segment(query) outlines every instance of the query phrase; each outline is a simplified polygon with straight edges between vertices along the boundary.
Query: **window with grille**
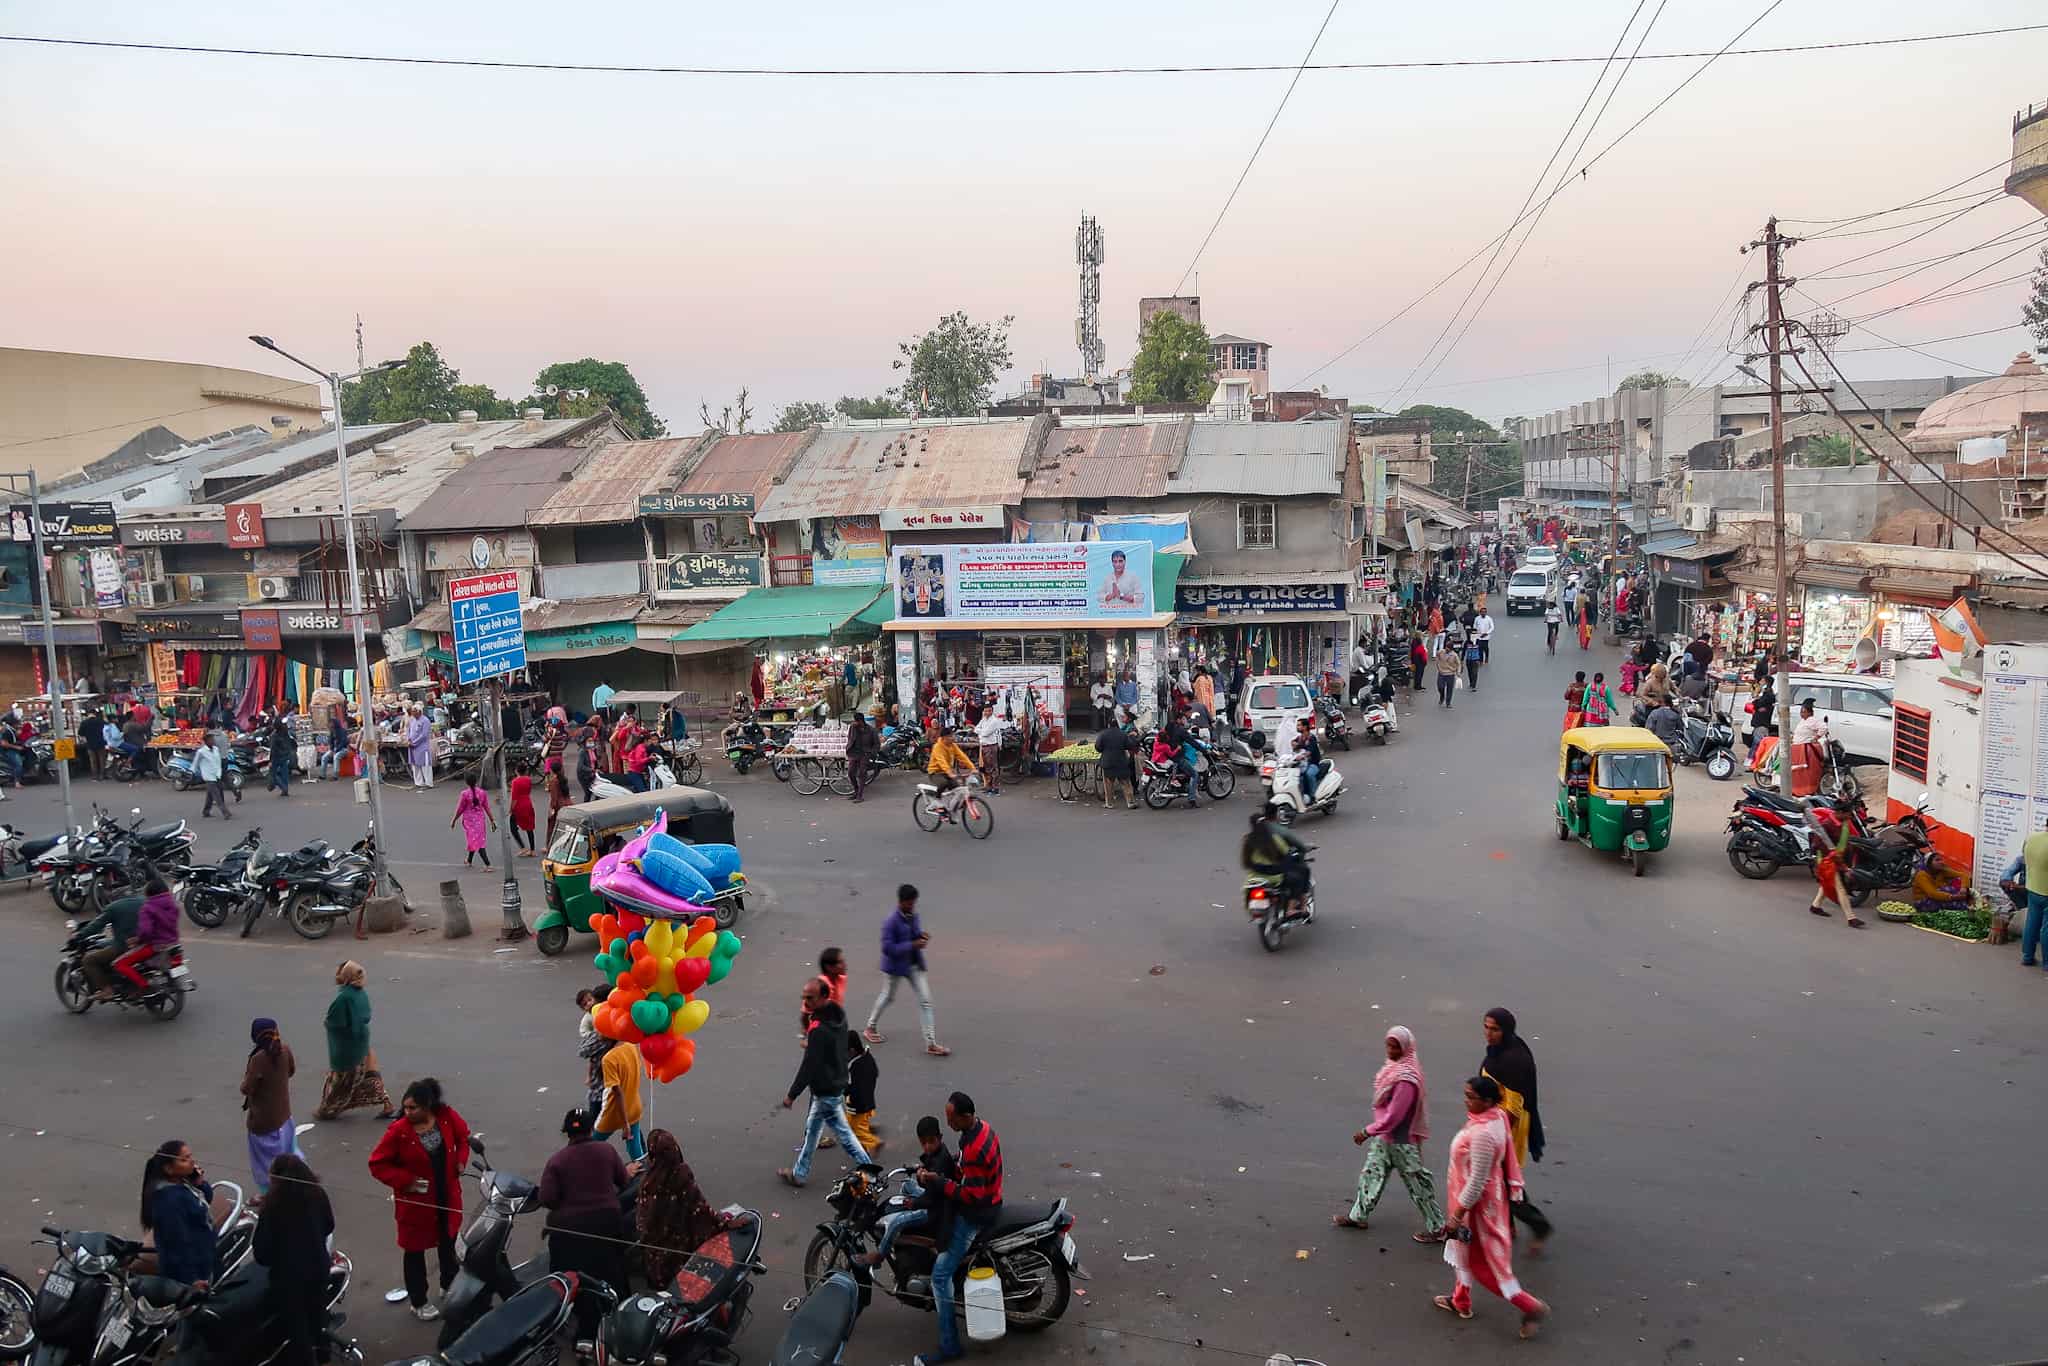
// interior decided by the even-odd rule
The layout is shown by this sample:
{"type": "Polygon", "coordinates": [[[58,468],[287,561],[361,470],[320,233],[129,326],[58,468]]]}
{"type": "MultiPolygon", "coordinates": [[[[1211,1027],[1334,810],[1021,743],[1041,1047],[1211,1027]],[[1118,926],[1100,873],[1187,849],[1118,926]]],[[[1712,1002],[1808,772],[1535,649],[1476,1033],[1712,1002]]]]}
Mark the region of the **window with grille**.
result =
{"type": "Polygon", "coordinates": [[[1276,505],[1272,503],[1247,503],[1238,504],[1238,544],[1240,548],[1276,548],[1276,505]]]}
{"type": "Polygon", "coordinates": [[[1922,783],[1927,781],[1931,735],[1931,713],[1925,709],[1902,702],[1895,704],[1892,768],[1922,783]]]}

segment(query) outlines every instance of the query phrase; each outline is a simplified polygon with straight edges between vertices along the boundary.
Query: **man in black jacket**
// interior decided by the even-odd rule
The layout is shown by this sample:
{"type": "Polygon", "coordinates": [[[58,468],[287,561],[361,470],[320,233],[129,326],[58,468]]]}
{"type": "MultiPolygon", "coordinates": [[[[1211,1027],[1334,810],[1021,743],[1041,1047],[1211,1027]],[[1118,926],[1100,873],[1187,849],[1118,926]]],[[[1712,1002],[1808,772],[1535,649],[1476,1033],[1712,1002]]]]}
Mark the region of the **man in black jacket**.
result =
{"type": "Polygon", "coordinates": [[[850,1126],[844,1104],[848,1083],[848,1028],[843,1008],[832,1002],[815,976],[803,988],[803,1009],[812,1022],[807,1038],[802,1062],[782,1104],[789,1109],[807,1088],[812,1094],[801,1148],[793,1168],[778,1169],[778,1175],[790,1186],[801,1188],[805,1183],[820,1136],[828,1127],[850,1160],[860,1166],[870,1161],[850,1126]]]}

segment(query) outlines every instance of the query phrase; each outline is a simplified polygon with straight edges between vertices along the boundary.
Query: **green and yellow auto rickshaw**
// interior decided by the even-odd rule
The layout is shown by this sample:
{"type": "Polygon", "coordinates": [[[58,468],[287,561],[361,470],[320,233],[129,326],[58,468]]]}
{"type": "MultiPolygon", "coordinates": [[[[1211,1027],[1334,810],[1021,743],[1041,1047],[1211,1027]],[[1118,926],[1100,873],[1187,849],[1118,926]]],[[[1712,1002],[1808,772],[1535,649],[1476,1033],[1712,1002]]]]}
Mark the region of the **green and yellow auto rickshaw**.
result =
{"type": "Polygon", "coordinates": [[[1562,734],[1555,816],[1559,840],[1576,837],[1591,849],[1619,854],[1632,864],[1635,876],[1643,876],[1651,854],[1669,847],[1675,801],[1669,748],[1651,732],[1643,728],[1598,726],[1571,729],[1562,734]]]}
{"type": "MultiPolygon", "coordinates": [[[[652,792],[587,802],[560,810],[542,865],[546,909],[533,928],[538,949],[549,957],[566,951],[570,932],[591,933],[591,919],[606,910],[604,899],[590,888],[591,873],[599,857],[620,847],[664,811],[668,814],[667,833],[688,844],[735,844],[733,806],[722,796],[701,787],[670,787],[652,792]]],[[[720,930],[733,927],[744,909],[744,884],[720,892],[708,905],[720,930]]]]}

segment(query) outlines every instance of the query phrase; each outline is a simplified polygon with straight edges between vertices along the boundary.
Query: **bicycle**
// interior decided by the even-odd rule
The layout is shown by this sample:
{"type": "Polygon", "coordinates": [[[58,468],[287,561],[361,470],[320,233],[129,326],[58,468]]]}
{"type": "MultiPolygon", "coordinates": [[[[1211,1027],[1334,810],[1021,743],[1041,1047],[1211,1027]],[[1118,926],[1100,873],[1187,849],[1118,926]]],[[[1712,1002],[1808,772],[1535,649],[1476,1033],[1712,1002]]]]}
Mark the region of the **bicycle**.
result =
{"type": "Polygon", "coordinates": [[[935,833],[946,823],[956,823],[962,826],[973,839],[986,839],[993,829],[994,815],[987,796],[981,792],[982,783],[979,774],[972,774],[962,783],[942,793],[935,782],[920,783],[913,797],[913,818],[918,827],[928,833],[935,833]]]}

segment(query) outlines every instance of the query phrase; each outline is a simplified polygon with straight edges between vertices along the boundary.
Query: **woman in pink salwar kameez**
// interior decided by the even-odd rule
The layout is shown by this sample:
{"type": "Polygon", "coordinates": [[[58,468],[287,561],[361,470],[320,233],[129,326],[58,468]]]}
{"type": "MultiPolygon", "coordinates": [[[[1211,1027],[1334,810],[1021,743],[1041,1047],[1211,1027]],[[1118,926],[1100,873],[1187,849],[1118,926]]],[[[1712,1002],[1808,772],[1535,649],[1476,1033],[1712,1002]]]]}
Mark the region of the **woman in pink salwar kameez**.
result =
{"type": "Polygon", "coordinates": [[[1476,1284],[1513,1304],[1522,1314],[1520,1336],[1533,1338],[1549,1307],[1521,1287],[1513,1272],[1510,1201],[1522,1198],[1522,1177],[1499,1086],[1490,1077],[1471,1077],[1463,1088],[1468,1119],[1450,1147],[1445,1257],[1456,1275],[1453,1293],[1434,1297],[1434,1305],[1467,1320],[1472,1317],[1472,1287],[1476,1284]]]}

